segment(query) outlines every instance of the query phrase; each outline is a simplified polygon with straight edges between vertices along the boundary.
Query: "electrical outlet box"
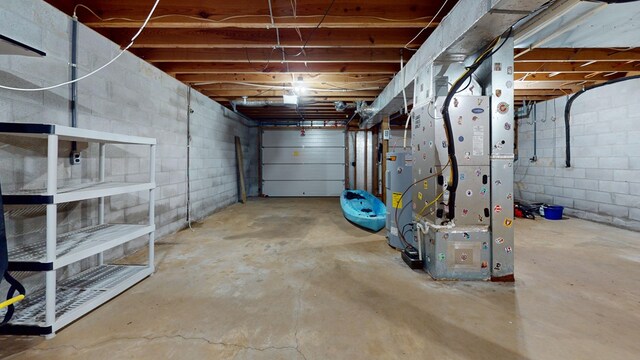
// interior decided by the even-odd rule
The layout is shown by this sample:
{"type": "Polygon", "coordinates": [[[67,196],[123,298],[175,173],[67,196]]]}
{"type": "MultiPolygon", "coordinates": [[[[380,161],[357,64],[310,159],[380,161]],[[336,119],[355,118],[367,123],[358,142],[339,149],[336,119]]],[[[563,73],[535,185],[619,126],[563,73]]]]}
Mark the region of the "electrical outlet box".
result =
{"type": "Polygon", "coordinates": [[[383,131],[383,140],[390,140],[390,130],[386,129],[384,130],[383,131]]]}
{"type": "Polygon", "coordinates": [[[79,165],[81,162],[81,156],[80,152],[74,151],[73,150],[70,154],[70,161],[71,165],[79,165]]]}

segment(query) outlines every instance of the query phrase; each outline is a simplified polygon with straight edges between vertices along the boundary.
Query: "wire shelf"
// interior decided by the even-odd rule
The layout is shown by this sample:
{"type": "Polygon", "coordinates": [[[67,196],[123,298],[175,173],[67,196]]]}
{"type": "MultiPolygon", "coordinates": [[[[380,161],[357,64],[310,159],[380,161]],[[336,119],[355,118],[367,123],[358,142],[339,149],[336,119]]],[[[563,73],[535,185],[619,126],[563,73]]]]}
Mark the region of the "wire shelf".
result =
{"type": "MultiPolygon", "coordinates": [[[[111,241],[114,246],[133,238],[137,235],[140,236],[148,233],[153,230],[153,226],[145,225],[113,224],[102,224],[81,229],[57,236],[56,257],[59,258],[72,255],[99,245],[103,245],[106,241],[111,241]]],[[[10,249],[9,250],[9,257],[12,262],[44,262],[46,258],[46,243],[42,240],[41,242],[26,244],[10,249]]]]}
{"type": "MultiPolygon", "coordinates": [[[[115,265],[104,265],[87,270],[59,283],[56,294],[56,320],[74,311],[112,290],[128,280],[149,270],[147,266],[115,265]]],[[[12,325],[42,325],[45,321],[45,290],[41,289],[28,295],[25,300],[17,304],[14,316],[11,322],[12,325]]]]}
{"type": "Polygon", "coordinates": [[[58,187],[55,194],[47,194],[45,189],[23,189],[10,193],[3,194],[3,199],[6,205],[11,205],[28,204],[32,205],[43,204],[56,204],[91,199],[141,191],[155,188],[155,183],[138,183],[116,182],[95,182],[79,184],[67,185],[58,187]]]}

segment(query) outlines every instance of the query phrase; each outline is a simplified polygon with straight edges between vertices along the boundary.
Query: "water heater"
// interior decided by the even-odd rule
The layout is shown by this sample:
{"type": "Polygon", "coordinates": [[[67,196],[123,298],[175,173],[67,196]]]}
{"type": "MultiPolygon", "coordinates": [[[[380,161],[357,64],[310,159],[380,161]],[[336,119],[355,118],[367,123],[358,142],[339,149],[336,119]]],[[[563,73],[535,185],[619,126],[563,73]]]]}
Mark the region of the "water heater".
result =
{"type": "Polygon", "coordinates": [[[387,219],[386,223],[387,237],[389,245],[397,249],[404,249],[407,243],[415,247],[414,235],[412,217],[412,192],[410,188],[412,183],[412,166],[413,158],[411,152],[389,152],[386,156],[386,197],[387,219]]]}

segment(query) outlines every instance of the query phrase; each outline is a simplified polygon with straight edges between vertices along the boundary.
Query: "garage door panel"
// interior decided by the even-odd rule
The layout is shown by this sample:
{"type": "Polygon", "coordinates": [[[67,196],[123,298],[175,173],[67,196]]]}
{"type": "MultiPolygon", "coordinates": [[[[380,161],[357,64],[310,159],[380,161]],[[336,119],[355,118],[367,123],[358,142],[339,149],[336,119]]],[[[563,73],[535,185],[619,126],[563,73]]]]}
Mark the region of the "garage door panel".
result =
{"type": "Polygon", "coordinates": [[[269,196],[339,196],[344,188],[345,171],[344,134],[343,130],[329,129],[305,129],[305,136],[301,136],[301,131],[297,129],[286,129],[281,130],[264,130],[262,134],[262,193],[269,196]]]}
{"type": "Polygon", "coordinates": [[[263,178],[265,181],[274,180],[318,180],[331,181],[336,180],[343,181],[345,169],[343,164],[298,164],[276,165],[265,165],[263,167],[263,178]]]}
{"type": "Polygon", "coordinates": [[[301,136],[301,132],[298,130],[265,130],[263,134],[263,139],[262,146],[265,147],[344,147],[344,132],[339,130],[332,130],[310,129],[305,131],[305,136],[301,136]]]}
{"type": "Polygon", "coordinates": [[[340,196],[344,188],[344,181],[265,181],[263,184],[263,193],[270,196],[340,196]]]}
{"type": "Polygon", "coordinates": [[[293,148],[263,148],[262,156],[264,164],[324,164],[329,163],[340,164],[344,163],[344,148],[293,148]]]}

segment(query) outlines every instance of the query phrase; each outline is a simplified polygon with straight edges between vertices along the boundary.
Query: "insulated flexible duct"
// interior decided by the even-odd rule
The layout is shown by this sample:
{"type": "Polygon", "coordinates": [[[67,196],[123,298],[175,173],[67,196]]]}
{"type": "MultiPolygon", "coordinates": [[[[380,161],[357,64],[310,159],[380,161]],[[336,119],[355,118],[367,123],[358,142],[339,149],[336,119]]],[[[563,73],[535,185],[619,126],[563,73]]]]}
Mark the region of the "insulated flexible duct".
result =
{"type": "MultiPolygon", "coordinates": [[[[240,99],[236,100],[232,100],[230,103],[232,107],[234,112],[237,112],[237,106],[248,107],[265,107],[274,106],[272,107],[281,106],[296,106],[292,104],[286,104],[282,101],[264,100],[253,100],[240,99]]],[[[310,101],[304,101],[298,98],[298,104],[308,104],[313,103],[310,101]]]]}

